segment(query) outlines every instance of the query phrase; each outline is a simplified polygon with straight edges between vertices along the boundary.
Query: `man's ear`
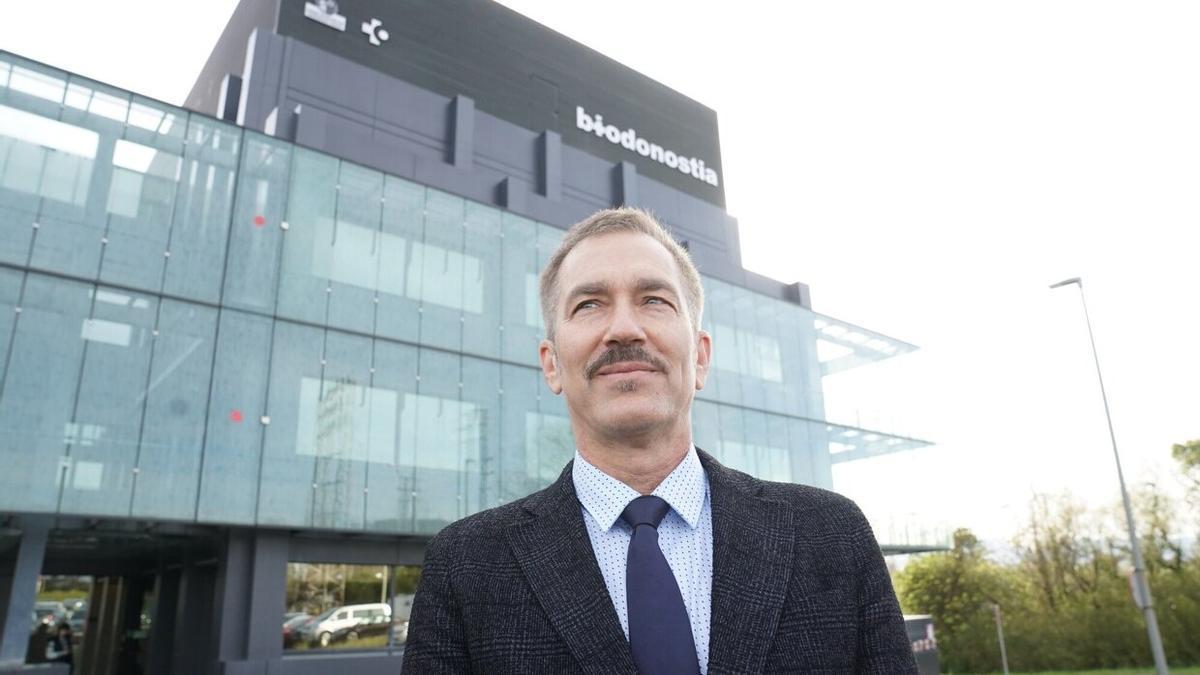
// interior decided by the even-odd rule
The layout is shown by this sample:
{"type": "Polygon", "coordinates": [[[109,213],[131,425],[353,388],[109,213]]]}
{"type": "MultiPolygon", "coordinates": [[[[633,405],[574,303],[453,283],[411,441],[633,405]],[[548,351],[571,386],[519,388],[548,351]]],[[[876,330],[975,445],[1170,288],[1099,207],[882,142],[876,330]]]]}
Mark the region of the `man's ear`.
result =
{"type": "Polygon", "coordinates": [[[549,339],[543,339],[539,346],[539,358],[545,380],[550,390],[556,395],[561,394],[562,390],[561,378],[556,355],[554,345],[549,339]]]}
{"type": "Polygon", "coordinates": [[[712,340],[710,335],[704,330],[700,330],[697,335],[695,373],[695,386],[696,390],[701,390],[704,386],[711,367],[712,351],[712,340]]]}

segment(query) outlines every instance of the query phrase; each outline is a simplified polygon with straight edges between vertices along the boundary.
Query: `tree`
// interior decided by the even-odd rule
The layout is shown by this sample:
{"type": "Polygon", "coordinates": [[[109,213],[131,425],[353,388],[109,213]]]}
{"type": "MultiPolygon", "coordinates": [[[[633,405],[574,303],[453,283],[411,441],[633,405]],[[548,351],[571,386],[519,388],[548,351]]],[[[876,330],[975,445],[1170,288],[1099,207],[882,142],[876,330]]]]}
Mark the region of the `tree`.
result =
{"type": "Polygon", "coordinates": [[[1194,508],[1200,512],[1200,439],[1172,445],[1172,457],[1178,462],[1188,488],[1189,500],[1194,508]]]}
{"type": "Polygon", "coordinates": [[[978,672],[996,669],[999,665],[999,653],[988,607],[992,602],[1007,606],[1010,595],[1002,570],[986,558],[986,549],[968,529],[958,529],[953,536],[953,548],[950,552],[929,554],[912,560],[898,575],[896,581],[898,596],[906,613],[928,614],[933,617],[943,665],[948,670],[962,670],[978,672]]]}

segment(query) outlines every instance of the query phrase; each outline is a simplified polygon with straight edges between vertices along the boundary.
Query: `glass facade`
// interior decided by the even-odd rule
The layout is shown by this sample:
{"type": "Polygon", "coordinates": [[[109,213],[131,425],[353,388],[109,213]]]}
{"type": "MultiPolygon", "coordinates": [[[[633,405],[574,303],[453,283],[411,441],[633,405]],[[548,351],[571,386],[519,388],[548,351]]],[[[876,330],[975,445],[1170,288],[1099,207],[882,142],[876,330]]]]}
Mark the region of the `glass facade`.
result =
{"type": "MultiPolygon", "coordinates": [[[[561,229],[0,53],[0,462],[0,511],[166,518],[193,522],[418,534],[431,534],[453,520],[525,495],[553,481],[574,450],[564,404],[545,389],[535,354],[542,332],[536,274],[562,236],[561,229]]],[[[839,451],[866,452],[855,430],[825,421],[821,382],[830,361],[819,353],[838,323],[791,304],[708,277],[704,326],[715,338],[715,371],[694,406],[695,442],[726,463],[761,477],[831,487],[831,463],[839,451]]],[[[874,435],[882,448],[895,439],[874,435]]]]}

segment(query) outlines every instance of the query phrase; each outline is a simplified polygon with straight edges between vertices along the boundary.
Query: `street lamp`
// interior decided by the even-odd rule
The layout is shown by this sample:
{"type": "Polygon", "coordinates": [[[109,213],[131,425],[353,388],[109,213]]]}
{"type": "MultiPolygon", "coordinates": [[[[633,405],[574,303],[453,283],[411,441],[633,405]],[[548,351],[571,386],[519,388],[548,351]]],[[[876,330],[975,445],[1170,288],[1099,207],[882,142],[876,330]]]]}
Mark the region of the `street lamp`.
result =
{"type": "Polygon", "coordinates": [[[1134,518],[1124,479],[1109,407],[1102,377],[1092,329],[1080,278],[1075,277],[1050,285],[1051,290],[1072,284],[1078,287],[1083,308],[1103,402],[1115,460],[1127,524],[1128,533],[1134,560],[1134,579],[1145,620],[1157,674],[1166,675],[1168,671],[1162,643],[1140,546],[1136,531],[1134,518]]]}
{"type": "Polygon", "coordinates": [[[1007,656],[1003,628],[1000,605],[997,603],[991,602],[986,604],[992,611],[998,634],[998,640],[1001,654],[1003,671],[1003,675],[1009,675],[1007,656]]]}

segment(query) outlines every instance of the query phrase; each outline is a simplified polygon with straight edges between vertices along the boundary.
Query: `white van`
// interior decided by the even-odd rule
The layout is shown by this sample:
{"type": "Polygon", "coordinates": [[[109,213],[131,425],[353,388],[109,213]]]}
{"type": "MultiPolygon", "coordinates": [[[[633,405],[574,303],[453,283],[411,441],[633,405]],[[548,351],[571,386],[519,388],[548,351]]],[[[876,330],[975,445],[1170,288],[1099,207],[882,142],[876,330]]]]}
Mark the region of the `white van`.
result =
{"type": "Polygon", "coordinates": [[[370,624],[387,624],[391,617],[391,606],[386,603],[371,603],[365,604],[340,606],[329,609],[317,616],[302,629],[307,639],[326,648],[337,634],[347,632],[357,627],[370,624]]]}

